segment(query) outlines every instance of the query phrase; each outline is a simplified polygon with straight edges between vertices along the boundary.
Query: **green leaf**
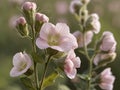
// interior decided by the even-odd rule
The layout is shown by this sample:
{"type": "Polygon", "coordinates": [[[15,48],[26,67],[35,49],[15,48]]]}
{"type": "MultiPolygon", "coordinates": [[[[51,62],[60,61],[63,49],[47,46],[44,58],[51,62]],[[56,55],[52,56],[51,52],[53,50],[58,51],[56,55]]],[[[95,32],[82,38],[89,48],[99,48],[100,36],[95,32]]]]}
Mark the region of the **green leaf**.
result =
{"type": "Polygon", "coordinates": [[[43,83],[42,88],[45,88],[51,85],[55,82],[55,79],[59,76],[58,72],[53,72],[52,74],[45,78],[44,82],[43,83]]]}
{"type": "Polygon", "coordinates": [[[21,81],[25,86],[27,88],[30,90],[35,90],[35,87],[32,80],[26,77],[24,77],[20,78],[21,81]]]}

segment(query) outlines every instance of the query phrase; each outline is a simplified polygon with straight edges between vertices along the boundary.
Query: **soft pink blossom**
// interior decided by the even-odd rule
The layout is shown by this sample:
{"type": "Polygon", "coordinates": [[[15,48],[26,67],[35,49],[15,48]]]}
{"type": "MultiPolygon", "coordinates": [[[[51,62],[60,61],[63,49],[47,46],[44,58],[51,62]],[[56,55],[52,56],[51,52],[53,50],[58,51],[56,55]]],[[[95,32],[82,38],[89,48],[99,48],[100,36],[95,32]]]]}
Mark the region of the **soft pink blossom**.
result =
{"type": "Polygon", "coordinates": [[[101,89],[106,90],[113,90],[113,84],[115,80],[115,77],[112,75],[111,68],[106,68],[100,75],[100,84],[99,85],[101,89]]]}
{"type": "Polygon", "coordinates": [[[104,51],[113,52],[116,50],[116,45],[117,43],[112,33],[108,31],[107,31],[103,33],[102,40],[102,44],[100,46],[100,50],[104,51]]]}
{"type": "Polygon", "coordinates": [[[78,47],[83,47],[84,46],[84,42],[85,42],[85,43],[86,47],[92,40],[93,36],[93,32],[91,31],[87,31],[85,34],[85,41],[84,40],[84,36],[83,33],[79,32],[81,31],[77,31],[72,34],[76,37],[78,43],[78,47]]]}
{"type": "Polygon", "coordinates": [[[57,23],[56,26],[51,23],[47,23],[43,24],[43,25],[40,31],[39,36],[36,41],[36,45],[41,49],[51,48],[59,51],[64,52],[69,51],[69,50],[77,48],[78,46],[76,38],[71,34],[68,26],[64,23],[57,23]]]}
{"type": "Polygon", "coordinates": [[[65,74],[71,79],[75,78],[77,72],[76,68],[80,68],[80,66],[81,62],[79,57],[76,57],[74,50],[73,50],[69,51],[69,52],[65,61],[64,70],[65,74]]]}
{"type": "Polygon", "coordinates": [[[18,53],[16,53],[13,58],[13,67],[11,71],[10,70],[10,75],[11,77],[15,77],[23,74],[26,72],[27,72],[27,71],[32,65],[32,61],[30,57],[27,53],[23,52],[24,53],[20,52],[18,53]]]}
{"type": "Polygon", "coordinates": [[[35,11],[37,7],[36,3],[32,2],[25,2],[22,7],[24,10],[29,11],[27,10],[31,10],[35,11]]]}
{"type": "Polygon", "coordinates": [[[44,14],[40,13],[36,13],[35,16],[36,21],[44,22],[45,23],[49,22],[49,18],[44,14]]]}

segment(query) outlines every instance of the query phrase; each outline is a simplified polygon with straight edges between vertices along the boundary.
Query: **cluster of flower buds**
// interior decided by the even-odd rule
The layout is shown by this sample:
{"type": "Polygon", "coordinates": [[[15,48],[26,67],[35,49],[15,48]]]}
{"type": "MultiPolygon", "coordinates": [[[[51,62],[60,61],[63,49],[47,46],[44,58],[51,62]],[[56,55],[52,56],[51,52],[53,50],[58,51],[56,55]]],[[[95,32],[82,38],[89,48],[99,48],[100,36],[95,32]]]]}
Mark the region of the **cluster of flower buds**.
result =
{"type": "Polygon", "coordinates": [[[15,24],[18,31],[21,35],[22,36],[28,36],[29,34],[29,25],[34,26],[35,26],[36,33],[37,32],[39,32],[40,28],[44,23],[49,22],[49,18],[44,14],[40,13],[38,13],[36,9],[37,9],[37,5],[33,2],[26,2],[22,5],[23,15],[23,16],[18,18],[16,21],[16,24],[15,24]]]}
{"type": "Polygon", "coordinates": [[[114,61],[114,60],[116,56],[115,49],[116,51],[116,45],[117,43],[115,39],[114,38],[113,34],[111,32],[105,31],[107,32],[104,32],[102,36],[100,42],[99,40],[98,50],[99,48],[98,52],[99,51],[97,55],[95,56],[94,60],[94,64],[97,65],[105,65],[113,61],[114,61]]]}

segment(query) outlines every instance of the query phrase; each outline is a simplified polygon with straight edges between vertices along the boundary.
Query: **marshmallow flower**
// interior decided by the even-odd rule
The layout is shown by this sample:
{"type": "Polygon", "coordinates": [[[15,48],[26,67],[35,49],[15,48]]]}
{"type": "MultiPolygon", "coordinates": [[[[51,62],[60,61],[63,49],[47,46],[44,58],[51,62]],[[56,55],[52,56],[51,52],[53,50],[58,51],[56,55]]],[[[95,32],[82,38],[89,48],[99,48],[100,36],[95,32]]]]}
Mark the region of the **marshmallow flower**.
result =
{"type": "MultiPolygon", "coordinates": [[[[77,40],[78,46],[79,47],[83,47],[84,45],[84,37],[83,33],[79,32],[81,31],[77,31],[72,34],[76,37],[77,40]]],[[[86,46],[92,41],[93,33],[92,31],[87,31],[85,34],[85,44],[86,46]]]]}
{"type": "Polygon", "coordinates": [[[39,35],[39,36],[36,41],[36,46],[37,44],[38,48],[43,49],[50,48],[63,52],[67,52],[71,50],[72,49],[74,49],[78,47],[77,41],[75,37],[70,33],[69,28],[66,24],[62,23],[57,23],[56,26],[51,23],[45,23],[41,28],[39,35]]]}
{"type": "Polygon", "coordinates": [[[71,79],[75,78],[77,72],[76,68],[80,68],[80,66],[81,62],[79,57],[76,57],[74,50],[70,50],[65,61],[64,67],[64,71],[67,76],[71,79]]]}
{"type": "Polygon", "coordinates": [[[114,52],[116,50],[116,46],[117,42],[116,42],[112,33],[108,31],[107,31],[103,33],[102,40],[102,44],[100,46],[100,50],[108,52],[114,52]]]}
{"type": "Polygon", "coordinates": [[[100,75],[100,79],[101,81],[99,85],[101,89],[106,90],[113,90],[113,84],[115,80],[115,77],[112,75],[111,68],[108,68],[104,70],[100,75]]]}
{"type": "Polygon", "coordinates": [[[24,52],[23,53],[21,52],[17,53],[16,53],[13,58],[13,66],[14,66],[10,72],[10,76],[12,77],[16,77],[21,75],[25,73],[26,71],[27,73],[27,71],[32,65],[32,61],[28,54],[24,52]]]}

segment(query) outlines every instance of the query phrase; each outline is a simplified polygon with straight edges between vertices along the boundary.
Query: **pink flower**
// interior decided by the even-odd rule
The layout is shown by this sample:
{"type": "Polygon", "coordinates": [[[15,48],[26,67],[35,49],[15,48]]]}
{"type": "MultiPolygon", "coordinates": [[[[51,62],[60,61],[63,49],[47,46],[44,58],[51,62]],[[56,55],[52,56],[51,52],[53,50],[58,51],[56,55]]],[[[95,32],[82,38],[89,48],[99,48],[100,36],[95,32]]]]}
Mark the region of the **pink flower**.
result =
{"type": "Polygon", "coordinates": [[[16,53],[13,58],[13,67],[11,71],[10,70],[10,75],[11,77],[15,77],[23,74],[26,72],[27,72],[27,71],[32,65],[32,61],[28,54],[24,52],[23,53],[21,52],[17,53],[16,53]]]}
{"type": "Polygon", "coordinates": [[[46,23],[49,22],[49,18],[44,14],[38,13],[35,14],[35,19],[38,21],[46,23]]]}
{"type": "MultiPolygon", "coordinates": [[[[72,34],[76,37],[78,43],[78,47],[83,47],[84,45],[84,37],[83,33],[79,32],[81,31],[77,31],[72,34]]],[[[87,31],[85,34],[85,38],[86,36],[85,41],[85,45],[87,45],[92,41],[93,33],[92,31],[87,31]]]]}
{"type": "Polygon", "coordinates": [[[69,52],[65,61],[64,70],[65,74],[71,79],[75,78],[77,72],[76,68],[80,68],[80,66],[81,62],[79,57],[76,57],[75,52],[74,54],[74,50],[73,50],[69,51],[69,52]]]}
{"type": "Polygon", "coordinates": [[[25,2],[22,7],[23,9],[27,11],[30,10],[36,11],[37,5],[33,2],[25,2]]]}
{"type": "Polygon", "coordinates": [[[100,46],[100,50],[104,51],[113,52],[115,51],[117,42],[116,42],[112,33],[107,31],[103,33],[102,40],[102,44],[100,46]]]}
{"type": "Polygon", "coordinates": [[[57,23],[56,26],[51,23],[46,23],[44,24],[43,24],[42,28],[41,28],[39,36],[36,41],[36,45],[41,49],[51,48],[59,51],[64,52],[68,51],[72,49],[74,49],[78,47],[76,38],[70,33],[69,28],[66,24],[62,23],[57,23]]]}
{"type": "Polygon", "coordinates": [[[104,70],[100,75],[100,79],[101,81],[99,85],[101,89],[102,88],[104,90],[113,90],[113,84],[115,80],[115,77],[112,75],[111,68],[108,68],[104,70]]]}

